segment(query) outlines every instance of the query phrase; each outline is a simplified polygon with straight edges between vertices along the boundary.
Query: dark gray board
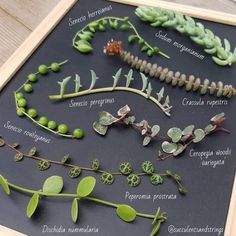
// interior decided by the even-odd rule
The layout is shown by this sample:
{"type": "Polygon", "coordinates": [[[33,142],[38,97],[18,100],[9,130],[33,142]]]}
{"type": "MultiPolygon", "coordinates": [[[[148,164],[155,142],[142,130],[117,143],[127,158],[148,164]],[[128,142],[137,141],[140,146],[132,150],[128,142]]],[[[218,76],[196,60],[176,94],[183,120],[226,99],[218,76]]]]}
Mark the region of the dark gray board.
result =
{"type": "MultiPolygon", "coordinates": [[[[171,30],[152,28],[139,20],[134,14],[134,7],[97,0],[80,0],[64,18],[3,90],[0,95],[0,134],[9,142],[20,142],[22,151],[26,151],[33,146],[37,147],[40,155],[59,161],[63,155],[69,153],[74,163],[87,167],[92,159],[99,158],[105,170],[116,171],[121,161],[130,161],[138,173],[142,161],[151,159],[155,164],[155,168],[162,172],[168,169],[180,174],[188,191],[187,195],[183,197],[178,192],[176,186],[172,181],[167,179],[164,185],[155,187],[150,184],[148,178],[143,178],[141,185],[135,188],[128,187],[123,177],[118,177],[112,186],[104,186],[98,181],[94,194],[97,197],[119,203],[129,204],[141,212],[154,214],[158,206],[168,215],[168,221],[161,226],[160,235],[183,235],[183,233],[169,233],[174,228],[204,228],[208,227],[223,228],[225,225],[236,166],[234,155],[236,147],[234,139],[236,130],[235,123],[235,98],[229,100],[227,106],[183,106],[181,101],[185,98],[192,101],[200,98],[196,93],[186,93],[183,89],[173,88],[158,81],[152,80],[154,91],[164,86],[171,99],[173,107],[171,118],[167,118],[153,103],[133,94],[122,92],[105,93],[83,97],[75,101],[88,101],[109,98],[114,98],[115,103],[101,106],[69,108],[70,100],[59,102],[50,102],[46,96],[58,92],[57,81],[69,75],[80,74],[84,88],[90,84],[90,69],[95,70],[99,78],[97,86],[107,86],[113,83],[112,75],[122,66],[124,72],[128,72],[129,67],[117,58],[112,58],[103,54],[103,47],[110,38],[122,39],[126,43],[128,33],[110,30],[105,33],[96,33],[93,43],[94,51],[92,55],[81,55],[71,45],[72,38],[77,31],[90,21],[103,17],[99,16],[84,22],[69,27],[69,18],[76,19],[100,8],[111,5],[113,10],[103,15],[120,16],[129,16],[141,34],[153,45],[157,45],[165,52],[172,57],[170,61],[160,57],[154,57],[149,60],[179,71],[216,81],[221,80],[226,83],[230,83],[236,86],[236,66],[222,68],[215,65],[209,56],[204,54],[203,49],[197,46],[185,36],[171,30]],[[98,136],[92,129],[92,122],[97,119],[98,111],[104,110],[114,113],[124,104],[129,104],[137,120],[146,119],[152,124],[160,124],[163,133],[171,127],[176,126],[183,128],[189,124],[194,124],[198,127],[205,127],[212,116],[222,111],[226,113],[225,127],[230,130],[231,134],[218,133],[209,137],[203,142],[191,147],[178,159],[169,159],[163,162],[157,161],[157,154],[160,144],[153,144],[146,148],[142,147],[142,140],[139,134],[132,129],[112,128],[105,137],[98,136]],[[13,91],[25,81],[28,74],[37,70],[37,66],[42,63],[49,64],[54,61],[62,61],[69,58],[70,61],[59,74],[50,74],[40,79],[40,82],[34,85],[35,91],[29,96],[29,104],[37,109],[41,115],[46,115],[52,119],[70,124],[71,129],[78,127],[85,129],[86,135],[83,140],[70,140],[55,136],[36,126],[27,119],[21,119],[16,116],[13,95],[13,91]],[[197,152],[231,149],[232,154],[226,158],[213,155],[208,160],[224,159],[224,165],[214,167],[201,165],[202,161],[199,157],[189,157],[189,151],[192,147],[197,152]],[[160,30],[172,39],[204,55],[206,59],[200,60],[189,54],[183,52],[154,36],[160,30]],[[50,144],[35,141],[29,137],[9,130],[3,127],[8,121],[13,125],[22,129],[34,132],[41,136],[51,139],[50,144]],[[145,195],[176,195],[176,200],[135,200],[131,201],[125,197],[127,193],[145,195]]],[[[148,235],[152,228],[151,221],[147,219],[139,218],[133,223],[124,223],[117,217],[114,209],[84,202],[80,204],[78,224],[73,224],[70,218],[71,200],[43,198],[40,202],[40,206],[36,215],[30,220],[25,215],[25,210],[30,197],[25,194],[14,191],[7,197],[0,189],[0,224],[32,236],[47,235],[73,235],[73,233],[43,233],[43,228],[46,224],[50,228],[62,226],[66,231],[70,228],[98,228],[98,233],[86,233],[90,235],[105,236],[148,235]]],[[[27,159],[20,163],[15,163],[13,159],[14,152],[2,147],[0,153],[1,160],[0,173],[11,182],[33,189],[39,189],[43,180],[52,175],[63,175],[65,185],[64,192],[75,192],[76,187],[79,179],[71,180],[63,167],[55,166],[44,172],[37,171],[36,162],[27,159]]],[[[201,21],[222,38],[228,38],[232,43],[236,41],[236,31],[235,27],[210,22],[201,21]]],[[[143,58],[148,58],[143,54],[139,53],[137,46],[124,44],[127,49],[143,58]]],[[[141,82],[139,74],[135,72],[134,87],[141,87],[141,82]]],[[[208,95],[201,98],[205,103],[217,99],[208,95]]],[[[202,235],[218,235],[218,233],[198,233],[202,235]]],[[[185,235],[198,235],[190,232],[185,235]]],[[[83,177],[89,173],[82,173],[83,177]]]]}

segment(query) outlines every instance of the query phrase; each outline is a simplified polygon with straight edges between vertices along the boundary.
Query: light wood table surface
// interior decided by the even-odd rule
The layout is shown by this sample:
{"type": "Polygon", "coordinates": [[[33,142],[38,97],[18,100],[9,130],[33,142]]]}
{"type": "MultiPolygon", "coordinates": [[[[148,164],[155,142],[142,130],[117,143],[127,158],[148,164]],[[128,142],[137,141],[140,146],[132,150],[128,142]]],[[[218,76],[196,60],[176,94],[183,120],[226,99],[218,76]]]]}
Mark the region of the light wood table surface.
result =
{"type": "MultiPolygon", "coordinates": [[[[44,0],[42,1],[38,0],[0,0],[0,67],[19,46],[36,27],[47,15],[60,0],[44,0]]],[[[166,0],[166,1],[185,4],[224,12],[236,14],[236,3],[232,0],[166,0]]]]}

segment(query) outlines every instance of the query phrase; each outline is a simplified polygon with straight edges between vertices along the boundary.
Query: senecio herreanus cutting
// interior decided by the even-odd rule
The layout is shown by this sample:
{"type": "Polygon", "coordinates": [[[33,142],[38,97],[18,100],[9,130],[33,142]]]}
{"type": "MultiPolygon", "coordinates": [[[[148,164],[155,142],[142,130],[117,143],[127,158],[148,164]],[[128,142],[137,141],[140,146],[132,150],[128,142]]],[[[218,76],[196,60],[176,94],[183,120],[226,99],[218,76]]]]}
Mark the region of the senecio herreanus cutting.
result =
{"type": "Polygon", "coordinates": [[[176,30],[181,33],[188,35],[196,44],[200,45],[205,48],[204,51],[208,54],[213,55],[212,58],[215,63],[220,66],[230,66],[236,62],[236,46],[232,52],[231,50],[231,45],[229,41],[225,37],[224,42],[224,46],[219,36],[215,35],[211,30],[206,28],[202,23],[195,21],[192,17],[183,15],[182,13],[169,10],[163,9],[156,7],[146,7],[142,6],[135,9],[135,13],[142,21],[146,22],[150,22],[150,25],[154,27],[159,27],[159,26],[167,28],[171,28],[176,30]]]}
{"type": "Polygon", "coordinates": [[[115,208],[116,214],[119,218],[125,222],[134,222],[137,217],[143,218],[152,219],[153,229],[149,236],[153,236],[157,234],[160,228],[161,224],[167,220],[167,218],[164,214],[160,212],[160,208],[158,208],[155,214],[149,214],[141,213],[137,211],[132,207],[128,205],[124,204],[119,204],[93,197],[91,195],[96,185],[96,179],[91,176],[84,177],[77,185],[76,193],[63,193],[62,190],[64,186],[63,179],[61,176],[51,176],[45,180],[42,187],[36,189],[42,189],[40,190],[34,190],[25,188],[12,183],[7,180],[0,174],[0,185],[5,193],[9,196],[11,192],[10,189],[21,192],[27,194],[31,196],[26,209],[26,215],[29,219],[34,215],[38,207],[40,200],[44,197],[57,198],[62,199],[69,198],[73,199],[70,210],[71,219],[75,224],[77,221],[79,216],[79,204],[82,204],[83,200],[110,207],[115,208]]]}
{"type": "Polygon", "coordinates": [[[182,183],[182,179],[180,175],[172,173],[169,169],[162,173],[157,173],[152,162],[150,161],[144,161],[141,166],[142,173],[135,173],[132,165],[128,162],[124,161],[120,163],[119,168],[119,172],[109,172],[102,169],[99,159],[92,159],[90,167],[86,167],[73,164],[69,163],[70,159],[70,155],[68,154],[64,155],[59,161],[55,160],[46,159],[45,157],[40,157],[37,153],[38,151],[36,147],[32,147],[28,152],[23,152],[19,149],[20,145],[19,143],[15,143],[11,144],[7,142],[1,137],[0,140],[0,147],[7,147],[15,152],[14,158],[15,162],[22,162],[26,158],[37,161],[37,168],[42,171],[49,169],[53,165],[59,165],[65,168],[69,168],[68,175],[71,179],[76,178],[80,176],[82,172],[92,172],[96,174],[100,175],[100,180],[102,184],[109,185],[113,184],[117,176],[122,176],[126,178],[126,182],[128,186],[133,187],[138,186],[141,182],[141,178],[145,176],[149,178],[152,185],[156,186],[164,183],[164,179],[168,178],[172,179],[176,184],[180,193],[185,195],[186,191],[182,183]]]}
{"type": "Polygon", "coordinates": [[[161,160],[163,160],[171,156],[176,157],[183,153],[190,145],[201,142],[205,137],[214,133],[218,131],[229,133],[231,133],[222,127],[223,122],[226,118],[224,113],[218,114],[211,118],[210,123],[203,129],[197,128],[196,130],[194,125],[189,125],[182,129],[175,127],[170,128],[167,133],[167,136],[160,135],[160,126],[156,125],[150,126],[147,120],[143,120],[137,123],[135,116],[130,116],[129,114],[131,110],[128,105],[127,105],[119,109],[117,113],[118,117],[116,117],[109,113],[105,111],[99,112],[99,120],[93,123],[93,129],[99,134],[104,136],[107,132],[109,127],[114,124],[122,124],[128,127],[136,128],[143,137],[143,146],[147,146],[152,140],[163,141],[161,146],[163,153],[160,150],[158,155],[161,160]]]}
{"type": "Polygon", "coordinates": [[[43,64],[38,66],[38,71],[34,73],[29,74],[26,81],[14,92],[15,102],[16,108],[16,112],[19,117],[28,117],[33,123],[50,132],[63,137],[70,138],[81,139],[84,135],[84,131],[79,128],[74,129],[72,134],[68,134],[69,130],[68,125],[63,123],[58,125],[54,120],[47,119],[49,118],[45,116],[39,116],[38,111],[34,108],[30,108],[27,100],[24,93],[28,93],[29,94],[33,92],[33,88],[35,83],[37,82],[40,77],[39,76],[43,76],[47,75],[50,71],[56,73],[60,72],[62,64],[63,65],[69,61],[67,60],[59,63],[55,62],[48,66],[43,64]],[[39,119],[35,118],[39,117],[39,119]]]}
{"type": "Polygon", "coordinates": [[[123,61],[127,63],[133,68],[152,77],[153,77],[172,85],[174,87],[176,86],[181,87],[185,87],[186,92],[191,91],[195,92],[198,91],[202,95],[208,94],[212,95],[216,95],[218,97],[223,97],[230,98],[236,95],[236,89],[231,85],[224,85],[221,81],[217,82],[211,82],[206,78],[202,83],[200,78],[196,77],[193,75],[188,76],[179,72],[174,72],[168,69],[163,67],[156,64],[152,64],[133,55],[129,52],[124,50],[122,45],[122,41],[112,40],[107,43],[107,44],[104,48],[104,54],[111,56],[118,56],[123,61]]]}

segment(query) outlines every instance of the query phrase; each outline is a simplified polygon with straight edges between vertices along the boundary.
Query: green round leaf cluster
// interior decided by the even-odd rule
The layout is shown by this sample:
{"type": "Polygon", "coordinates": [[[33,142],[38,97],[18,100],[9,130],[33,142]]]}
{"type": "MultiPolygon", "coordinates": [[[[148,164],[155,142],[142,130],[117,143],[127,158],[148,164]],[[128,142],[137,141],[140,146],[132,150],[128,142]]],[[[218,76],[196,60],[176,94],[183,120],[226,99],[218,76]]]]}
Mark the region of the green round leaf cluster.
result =
{"type": "Polygon", "coordinates": [[[100,178],[101,182],[104,184],[109,185],[113,184],[113,183],[115,179],[113,175],[107,172],[106,172],[102,173],[102,174],[100,178]]]}
{"type": "Polygon", "coordinates": [[[141,166],[142,167],[142,171],[147,174],[150,175],[154,172],[154,167],[151,161],[144,161],[141,166]]]}
{"type": "Polygon", "coordinates": [[[128,175],[132,173],[132,165],[128,162],[122,162],[119,167],[120,174],[121,173],[124,175],[128,175]]]}
{"type": "Polygon", "coordinates": [[[130,174],[127,178],[127,184],[132,187],[134,187],[138,186],[141,182],[141,180],[139,176],[135,174],[130,174]]]}
{"type": "Polygon", "coordinates": [[[95,171],[99,170],[100,166],[100,163],[98,159],[94,159],[93,161],[92,159],[92,163],[91,166],[94,171],[95,171]]]}
{"type": "Polygon", "coordinates": [[[41,171],[43,171],[49,169],[51,165],[49,161],[45,160],[40,160],[37,164],[37,168],[41,171]]]}
{"type": "Polygon", "coordinates": [[[70,178],[77,178],[81,173],[81,168],[77,167],[72,167],[69,171],[69,173],[68,174],[70,178]]]}
{"type": "Polygon", "coordinates": [[[164,180],[159,174],[153,174],[150,178],[150,182],[154,185],[163,184],[164,180]]]}

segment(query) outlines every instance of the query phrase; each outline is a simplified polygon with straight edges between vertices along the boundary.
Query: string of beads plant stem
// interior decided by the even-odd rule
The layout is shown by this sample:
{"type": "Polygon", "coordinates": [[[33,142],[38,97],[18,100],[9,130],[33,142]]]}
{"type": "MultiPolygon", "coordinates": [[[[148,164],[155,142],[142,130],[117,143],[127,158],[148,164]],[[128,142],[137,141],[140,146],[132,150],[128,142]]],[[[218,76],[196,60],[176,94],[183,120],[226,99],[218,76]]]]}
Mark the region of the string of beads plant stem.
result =
{"type": "Polygon", "coordinates": [[[231,85],[225,85],[220,81],[216,83],[214,81],[210,83],[209,79],[204,79],[203,84],[201,79],[193,75],[188,76],[179,72],[174,72],[166,68],[161,68],[163,67],[156,64],[152,64],[145,60],[139,59],[136,55],[136,57],[129,52],[124,50],[121,41],[111,40],[107,44],[104,48],[104,54],[111,56],[117,56],[123,61],[129,64],[133,68],[141,72],[146,74],[151,77],[158,79],[162,82],[167,82],[165,83],[170,84],[174,87],[178,86],[179,87],[184,87],[187,92],[191,91],[194,92],[198,92],[202,95],[208,94],[217,96],[218,97],[223,97],[230,98],[236,95],[236,89],[231,85]]]}
{"type": "Polygon", "coordinates": [[[68,174],[70,178],[76,178],[80,176],[83,171],[88,172],[92,172],[100,175],[100,179],[101,183],[108,185],[113,184],[115,180],[115,176],[122,176],[126,178],[127,185],[131,187],[137,187],[141,182],[141,177],[145,176],[150,178],[150,183],[156,186],[164,183],[164,178],[171,178],[176,184],[180,193],[185,194],[186,192],[181,179],[180,175],[176,174],[172,174],[173,171],[167,170],[163,173],[157,173],[153,165],[150,161],[144,161],[141,166],[142,173],[134,173],[131,163],[123,161],[119,167],[119,172],[111,172],[105,171],[101,169],[101,165],[98,159],[92,160],[90,167],[84,167],[72,164],[69,163],[70,159],[69,154],[64,155],[60,161],[51,160],[37,155],[37,151],[36,147],[32,147],[27,154],[19,150],[20,144],[16,143],[12,144],[7,143],[3,138],[0,138],[0,147],[6,147],[12,150],[16,153],[13,159],[17,162],[23,161],[25,157],[26,158],[37,161],[37,166],[39,170],[43,171],[49,169],[51,165],[59,165],[69,169],[68,174]]]}
{"type": "Polygon", "coordinates": [[[176,157],[183,153],[190,145],[201,142],[205,137],[214,133],[218,131],[223,132],[230,133],[229,131],[222,127],[223,122],[226,118],[223,112],[212,117],[209,124],[203,129],[197,128],[196,130],[194,125],[189,125],[182,129],[175,127],[170,128],[167,132],[167,137],[159,134],[161,129],[159,125],[149,125],[148,121],[144,120],[137,122],[135,116],[130,116],[129,114],[131,110],[128,105],[127,105],[119,109],[117,113],[118,117],[115,117],[111,114],[109,112],[103,111],[99,113],[99,120],[93,123],[93,127],[94,131],[101,135],[106,135],[108,128],[112,125],[117,124],[121,124],[136,129],[143,137],[143,146],[147,146],[152,140],[162,141],[161,146],[163,153],[160,150],[158,155],[160,160],[163,160],[169,157],[176,157]]]}
{"type": "Polygon", "coordinates": [[[131,22],[128,17],[121,18],[119,17],[108,16],[104,17],[89,23],[76,33],[73,39],[73,47],[77,49],[79,52],[84,53],[89,53],[93,51],[93,50],[92,46],[90,42],[96,31],[103,32],[105,32],[109,25],[111,29],[115,30],[120,29],[123,31],[131,30],[134,33],[131,35],[129,35],[128,40],[130,43],[137,39],[140,45],[141,49],[141,51],[144,51],[143,48],[146,48],[147,54],[149,56],[156,54],[156,55],[160,55],[164,57],[169,59],[169,56],[164,53],[160,51],[158,47],[153,47],[147,42],[144,39],[138,32],[134,25],[131,22]]]}
{"type": "Polygon", "coordinates": [[[74,138],[79,139],[83,137],[84,135],[84,131],[79,128],[74,129],[73,134],[68,134],[69,129],[67,125],[62,123],[58,125],[54,120],[50,120],[45,116],[41,116],[37,121],[36,118],[40,116],[39,115],[37,110],[33,108],[28,107],[28,102],[25,96],[25,93],[29,94],[33,92],[33,84],[37,82],[39,78],[39,75],[43,76],[47,75],[50,71],[50,70],[55,73],[57,73],[61,70],[61,66],[67,63],[69,61],[67,60],[64,61],[59,63],[53,63],[49,66],[45,65],[40,65],[37,72],[29,74],[27,79],[19,88],[14,91],[14,96],[16,108],[17,115],[20,117],[26,117],[30,120],[35,124],[48,131],[57,135],[68,138],[74,138]]]}
{"type": "Polygon", "coordinates": [[[170,101],[168,94],[164,99],[164,88],[161,88],[158,93],[156,93],[157,97],[152,96],[153,89],[151,83],[152,82],[148,82],[148,78],[142,73],[140,72],[143,85],[141,89],[131,88],[130,85],[133,80],[134,80],[133,75],[133,70],[131,69],[126,76],[126,86],[117,86],[122,74],[122,68],[120,68],[113,77],[114,81],[112,87],[94,88],[98,78],[96,74],[92,69],[91,72],[91,84],[87,90],[80,91],[80,88],[83,87],[80,80],[80,76],[76,73],[74,82],[75,88],[75,92],[71,93],[65,93],[66,88],[71,78],[72,77],[68,77],[57,83],[60,85],[60,94],[54,95],[50,95],[48,99],[54,100],[58,100],[79,97],[92,94],[110,92],[118,91],[129,92],[136,94],[143,97],[148,100],[152,101],[156,105],[168,116],[171,116],[170,111],[172,107],[169,105],[170,101]]]}
{"type": "Polygon", "coordinates": [[[158,208],[156,214],[148,214],[136,211],[135,209],[128,205],[120,204],[97,198],[90,196],[94,190],[96,183],[96,178],[89,176],[85,177],[78,183],[76,193],[62,193],[63,185],[63,178],[59,176],[52,176],[46,179],[43,184],[41,190],[34,190],[19,186],[8,181],[0,174],[0,185],[5,193],[9,196],[11,192],[10,189],[12,189],[27,194],[32,195],[26,209],[26,214],[28,218],[31,218],[35,213],[42,197],[50,197],[63,199],[64,198],[71,198],[73,199],[70,211],[71,213],[71,218],[74,223],[76,223],[78,219],[79,215],[79,203],[83,200],[110,207],[115,208],[117,216],[122,220],[129,223],[135,221],[136,217],[152,219],[153,221],[152,223],[154,226],[150,236],[153,236],[157,234],[160,228],[161,223],[166,222],[167,218],[164,214],[160,213],[160,208],[158,208]]]}

